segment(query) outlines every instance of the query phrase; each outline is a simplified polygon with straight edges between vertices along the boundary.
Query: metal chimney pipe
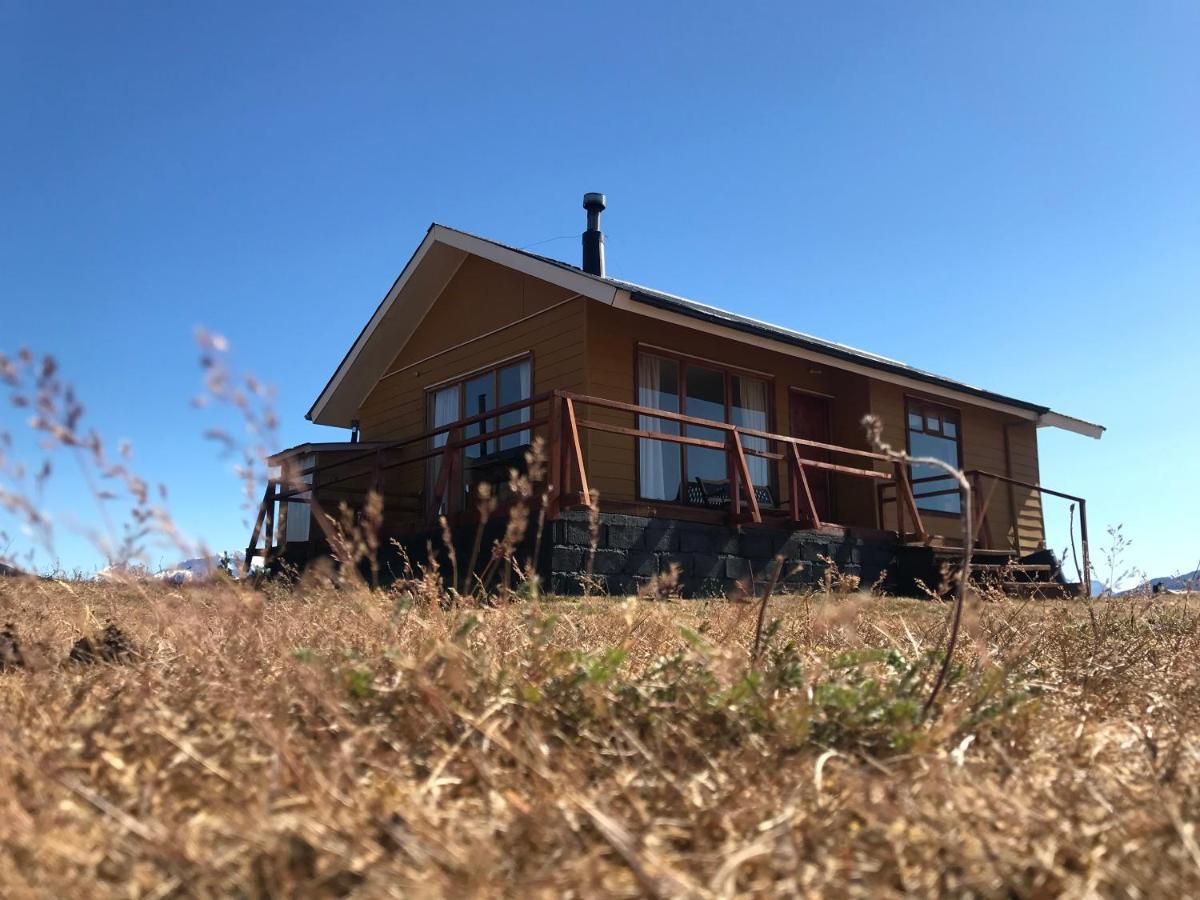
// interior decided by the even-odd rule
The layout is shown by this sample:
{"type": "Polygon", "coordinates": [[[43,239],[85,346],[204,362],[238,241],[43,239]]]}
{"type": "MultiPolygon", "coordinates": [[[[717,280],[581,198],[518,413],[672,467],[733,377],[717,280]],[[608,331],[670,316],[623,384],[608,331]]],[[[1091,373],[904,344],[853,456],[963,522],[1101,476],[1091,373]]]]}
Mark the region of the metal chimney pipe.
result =
{"type": "Polygon", "coordinates": [[[603,193],[590,192],[583,196],[583,206],[587,212],[587,229],[582,236],[582,269],[587,273],[603,277],[605,273],[604,236],[600,228],[600,214],[606,207],[606,197],[603,193]]]}

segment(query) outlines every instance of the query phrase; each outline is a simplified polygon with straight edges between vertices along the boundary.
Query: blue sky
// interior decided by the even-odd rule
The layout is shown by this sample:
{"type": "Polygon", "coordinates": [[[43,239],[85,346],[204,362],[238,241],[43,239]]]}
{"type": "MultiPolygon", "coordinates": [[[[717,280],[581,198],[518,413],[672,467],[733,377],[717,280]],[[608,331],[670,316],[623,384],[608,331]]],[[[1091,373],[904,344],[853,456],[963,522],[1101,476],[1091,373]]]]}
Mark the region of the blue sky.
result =
{"type": "MultiPolygon", "coordinates": [[[[215,548],[246,543],[237,479],[201,432],[215,421],[188,406],[200,383],[192,332],[200,324],[227,335],[239,362],[278,386],[283,444],[342,435],[304,422],[304,413],[432,220],[576,261],[584,190],[603,190],[610,273],[876,352],[1108,425],[1103,442],[1045,429],[1041,434],[1043,483],[1089,496],[1094,544],[1105,544],[1104,526],[1121,522],[1134,543],[1127,560],[1156,575],[1192,568],[1200,555],[1197,482],[1200,304],[1200,7],[1193,3],[825,4],[342,4],[0,3],[0,305],[3,349],[51,350],[80,389],[92,423],[113,440],[131,439],[139,471],[169,484],[176,518],[215,548]]],[[[65,461],[45,500],[61,522],[95,520],[65,461]]],[[[96,554],[63,524],[57,550],[65,567],[94,568],[96,554]]],[[[23,417],[2,407],[0,427],[19,431],[23,417]]],[[[14,552],[25,540],[8,526],[14,552]]]]}

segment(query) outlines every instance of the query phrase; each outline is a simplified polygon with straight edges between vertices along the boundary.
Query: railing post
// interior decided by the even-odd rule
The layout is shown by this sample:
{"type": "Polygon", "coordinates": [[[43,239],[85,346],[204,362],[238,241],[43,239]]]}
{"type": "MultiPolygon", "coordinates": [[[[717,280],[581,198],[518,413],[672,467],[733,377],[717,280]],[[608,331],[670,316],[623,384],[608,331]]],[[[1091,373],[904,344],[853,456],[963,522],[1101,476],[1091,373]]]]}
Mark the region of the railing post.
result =
{"type": "Polygon", "coordinates": [[[550,519],[556,517],[561,507],[563,491],[562,443],[562,418],[561,413],[563,402],[559,392],[555,391],[548,402],[548,433],[547,450],[549,462],[549,476],[551,488],[550,508],[547,514],[550,519]]]}
{"type": "MultiPolygon", "coordinates": [[[[897,503],[899,508],[902,504],[906,513],[913,520],[916,536],[920,542],[927,543],[929,539],[929,534],[925,531],[918,507],[917,507],[909,478],[906,464],[897,462],[895,466],[898,494],[897,503]]],[[[898,511],[898,521],[902,522],[903,518],[898,511]]],[[[903,538],[905,530],[901,527],[900,532],[903,538]]]]}
{"type": "MultiPolygon", "coordinates": [[[[734,460],[736,473],[739,481],[745,485],[748,506],[752,521],[759,525],[762,521],[761,513],[739,433],[736,428],[732,428],[726,433],[732,437],[733,449],[736,455],[734,460]]],[[[735,484],[734,496],[740,496],[740,486],[735,484]]]]}
{"type": "Polygon", "coordinates": [[[787,466],[789,493],[789,516],[791,521],[797,524],[801,522],[800,513],[799,476],[801,468],[798,462],[798,452],[794,444],[788,444],[789,451],[785,460],[787,466]]]}
{"type": "MultiPolygon", "coordinates": [[[[810,526],[819,529],[822,525],[804,468],[803,461],[795,444],[790,444],[790,461],[795,473],[793,481],[798,494],[798,500],[803,502],[810,526]]],[[[800,505],[796,506],[798,513],[800,505]]]]}
{"type": "Polygon", "coordinates": [[[987,517],[992,499],[999,483],[995,478],[991,479],[990,486],[985,497],[983,489],[983,480],[985,473],[976,470],[969,473],[975,500],[976,518],[975,516],[974,530],[980,549],[992,549],[993,539],[989,521],[987,517]]]}
{"type": "Polygon", "coordinates": [[[591,502],[590,491],[587,478],[586,469],[572,397],[566,396],[564,400],[564,410],[566,433],[564,443],[568,445],[570,457],[567,463],[568,469],[572,464],[577,469],[580,487],[580,502],[587,504],[591,502]]]}
{"type": "Polygon", "coordinates": [[[383,449],[376,450],[372,475],[372,490],[382,496],[384,479],[383,472],[383,449]]]}
{"type": "Polygon", "coordinates": [[[449,499],[450,486],[453,473],[458,456],[461,452],[461,448],[456,446],[461,429],[453,428],[447,432],[447,438],[441,459],[438,478],[435,484],[433,503],[431,511],[435,519],[440,515],[449,515],[451,511],[449,499]]]}
{"type": "Polygon", "coordinates": [[[729,487],[730,515],[731,521],[735,524],[739,522],[741,517],[741,494],[738,469],[734,460],[733,443],[733,432],[725,431],[725,458],[727,475],[726,477],[729,487]]]}
{"type": "Polygon", "coordinates": [[[1083,558],[1083,583],[1081,587],[1084,592],[1084,598],[1091,599],[1091,568],[1087,528],[1086,499],[1079,499],[1081,546],[1083,558]]]}

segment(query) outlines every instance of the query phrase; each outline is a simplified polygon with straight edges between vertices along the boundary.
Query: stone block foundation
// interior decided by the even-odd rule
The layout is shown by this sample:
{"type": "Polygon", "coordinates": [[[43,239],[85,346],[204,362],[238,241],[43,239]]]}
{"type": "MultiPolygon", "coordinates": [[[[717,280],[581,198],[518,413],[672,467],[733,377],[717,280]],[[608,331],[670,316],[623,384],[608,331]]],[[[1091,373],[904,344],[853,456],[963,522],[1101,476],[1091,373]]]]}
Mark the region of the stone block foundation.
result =
{"type": "Polygon", "coordinates": [[[799,531],[749,525],[734,527],[663,518],[650,518],[614,513],[601,513],[598,540],[593,556],[586,510],[571,510],[548,524],[545,539],[550,547],[547,571],[543,576],[546,591],[557,594],[580,594],[589,582],[595,590],[614,595],[634,594],[673,569],[677,572],[677,592],[684,597],[724,596],[740,582],[752,578],[760,590],[779,554],[785,559],[779,591],[799,590],[819,586],[828,572],[859,577],[861,586],[869,589],[883,573],[896,570],[898,543],[896,536],[878,532],[835,529],[799,531]]]}

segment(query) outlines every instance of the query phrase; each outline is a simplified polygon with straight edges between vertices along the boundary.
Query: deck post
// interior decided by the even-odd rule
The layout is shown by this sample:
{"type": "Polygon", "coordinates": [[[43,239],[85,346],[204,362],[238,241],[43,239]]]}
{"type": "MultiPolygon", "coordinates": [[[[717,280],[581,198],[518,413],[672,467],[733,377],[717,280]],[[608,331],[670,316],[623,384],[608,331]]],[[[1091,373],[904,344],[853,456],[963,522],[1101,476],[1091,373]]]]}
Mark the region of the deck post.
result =
{"type": "Polygon", "coordinates": [[[264,568],[270,564],[275,542],[275,530],[276,482],[272,479],[268,479],[268,485],[265,503],[265,514],[263,530],[264,540],[264,568]]]}
{"type": "MultiPolygon", "coordinates": [[[[278,503],[278,520],[277,531],[279,538],[280,548],[285,559],[286,559],[287,542],[287,535],[288,501],[280,499],[278,503]]],[[[286,488],[283,486],[287,483],[281,479],[279,490],[276,496],[282,496],[286,488]]]]}
{"type": "Polygon", "coordinates": [[[257,553],[257,547],[261,529],[264,521],[267,505],[272,494],[272,484],[269,478],[268,483],[258,510],[243,562],[244,576],[248,577],[251,570],[252,560],[257,553]]]}

